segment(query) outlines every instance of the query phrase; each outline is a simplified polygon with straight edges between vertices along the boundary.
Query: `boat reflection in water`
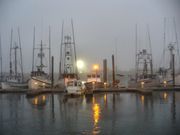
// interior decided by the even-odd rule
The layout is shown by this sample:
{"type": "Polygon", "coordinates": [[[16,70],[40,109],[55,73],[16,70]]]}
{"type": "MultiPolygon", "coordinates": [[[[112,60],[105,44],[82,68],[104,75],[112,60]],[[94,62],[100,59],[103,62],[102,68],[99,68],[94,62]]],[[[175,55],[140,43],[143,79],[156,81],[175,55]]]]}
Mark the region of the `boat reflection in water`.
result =
{"type": "Polygon", "coordinates": [[[36,96],[32,98],[28,98],[28,100],[32,105],[37,106],[45,106],[48,101],[48,96],[46,95],[38,95],[40,96],[36,96]]]}
{"type": "Polygon", "coordinates": [[[25,98],[25,94],[4,94],[0,95],[0,109],[0,119],[0,134],[32,134],[36,135],[41,134],[45,134],[49,135],[60,134],[64,135],[69,134],[99,135],[114,134],[129,134],[137,135],[141,134],[145,135],[154,134],[180,134],[179,126],[180,122],[180,92],[169,91],[163,92],[154,92],[150,95],[135,93],[102,93],[94,94],[91,96],[84,96],[72,97],[65,99],[63,99],[67,97],[62,94],[52,94],[40,95],[33,98],[25,98]]]}

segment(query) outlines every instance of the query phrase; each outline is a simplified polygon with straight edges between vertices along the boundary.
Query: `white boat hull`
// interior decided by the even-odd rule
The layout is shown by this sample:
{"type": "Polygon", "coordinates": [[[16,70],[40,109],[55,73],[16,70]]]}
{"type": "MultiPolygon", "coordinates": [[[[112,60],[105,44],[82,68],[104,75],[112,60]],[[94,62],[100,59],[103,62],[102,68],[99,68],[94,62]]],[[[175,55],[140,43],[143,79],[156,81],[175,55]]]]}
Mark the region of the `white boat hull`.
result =
{"type": "Polygon", "coordinates": [[[24,89],[28,87],[27,83],[20,83],[6,82],[1,82],[1,85],[2,89],[6,89],[4,90],[11,89],[24,89]]]}
{"type": "Polygon", "coordinates": [[[28,88],[31,89],[39,89],[46,88],[50,88],[51,86],[50,80],[40,79],[33,77],[28,81],[28,88]]]}
{"type": "Polygon", "coordinates": [[[68,86],[67,88],[66,86],[67,93],[70,94],[75,94],[79,95],[83,94],[83,89],[82,91],[81,87],[75,86],[68,86]]]}

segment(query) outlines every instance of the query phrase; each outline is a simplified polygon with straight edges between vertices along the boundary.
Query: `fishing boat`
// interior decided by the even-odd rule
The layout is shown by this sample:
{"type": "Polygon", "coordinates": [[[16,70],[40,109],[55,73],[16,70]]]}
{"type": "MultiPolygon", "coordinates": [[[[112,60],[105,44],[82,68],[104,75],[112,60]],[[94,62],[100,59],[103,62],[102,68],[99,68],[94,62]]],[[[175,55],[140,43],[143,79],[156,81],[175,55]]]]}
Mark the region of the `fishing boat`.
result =
{"type": "Polygon", "coordinates": [[[74,29],[72,20],[71,19],[71,24],[72,28],[71,33],[65,33],[64,30],[64,24],[62,24],[61,42],[60,55],[61,56],[60,59],[59,77],[59,81],[61,84],[59,83],[60,87],[62,87],[64,86],[67,91],[68,94],[80,94],[83,92],[82,89],[82,82],[79,80],[77,67],[76,65],[77,61],[76,56],[76,49],[74,33],[74,29]]]}
{"type": "Polygon", "coordinates": [[[67,84],[66,89],[68,94],[75,94],[80,95],[84,93],[83,85],[82,81],[78,80],[70,80],[72,81],[68,81],[67,84]]]}
{"type": "Polygon", "coordinates": [[[100,74],[96,74],[92,73],[93,74],[88,74],[87,77],[87,81],[85,83],[86,88],[87,92],[88,90],[92,90],[100,88],[104,88],[104,84],[101,80],[100,74]]]}
{"type": "Polygon", "coordinates": [[[151,45],[150,34],[148,24],[147,26],[147,30],[149,43],[141,49],[140,45],[138,45],[137,28],[137,24],[136,26],[136,30],[135,34],[136,40],[135,46],[136,44],[135,57],[135,77],[130,79],[128,83],[128,87],[137,88],[137,87],[141,88],[148,87],[153,87],[157,86],[159,82],[157,81],[156,76],[153,72],[153,67],[152,50],[151,45]]]}
{"type": "Polygon", "coordinates": [[[8,76],[7,76],[5,81],[1,82],[1,85],[2,89],[23,89],[27,88],[27,82],[25,81],[24,80],[23,68],[22,61],[22,53],[21,48],[20,35],[19,28],[18,30],[19,44],[18,46],[17,42],[13,42],[15,43],[13,45],[12,42],[13,30],[11,30],[11,36],[10,53],[10,72],[8,76]],[[20,74],[18,71],[18,63],[20,63],[20,74]],[[20,60],[21,61],[18,61],[18,51],[20,55],[19,54],[20,60]],[[12,57],[14,57],[14,61],[12,61],[12,57]],[[14,62],[14,66],[13,64],[14,62]],[[14,71],[13,69],[14,67],[14,71]]]}
{"type": "Polygon", "coordinates": [[[159,69],[158,74],[159,80],[162,85],[167,86],[171,86],[173,85],[180,86],[180,55],[179,51],[178,38],[176,29],[176,25],[175,18],[172,20],[171,18],[170,20],[166,18],[164,20],[164,46],[163,51],[162,62],[159,69]],[[171,33],[174,38],[169,38],[168,36],[171,31],[171,33]],[[173,82],[173,75],[174,77],[175,82],[173,82]],[[168,30],[166,29],[170,29],[170,31],[166,31],[168,30]],[[172,22],[173,24],[173,30],[172,27],[172,22]]]}
{"type": "MultiPolygon", "coordinates": [[[[34,37],[33,52],[33,57],[32,68],[31,77],[28,82],[28,88],[31,89],[39,89],[50,88],[51,86],[51,82],[50,75],[44,71],[44,68],[48,67],[44,64],[45,52],[44,54],[44,49],[45,49],[49,50],[49,68],[50,66],[50,50],[51,50],[50,46],[50,42],[49,43],[49,47],[47,48],[44,47],[45,45],[44,46],[41,39],[40,47],[39,48],[35,47],[35,37],[34,37]],[[34,70],[34,58],[35,50],[38,50],[37,56],[38,56],[39,63],[40,64],[36,65],[36,70],[34,70]]],[[[35,36],[35,28],[34,30],[34,34],[35,36]]],[[[50,39],[48,40],[50,41],[50,39]]],[[[49,34],[50,36],[50,33],[49,34]]],[[[49,71],[50,73],[50,70],[49,71]]]]}

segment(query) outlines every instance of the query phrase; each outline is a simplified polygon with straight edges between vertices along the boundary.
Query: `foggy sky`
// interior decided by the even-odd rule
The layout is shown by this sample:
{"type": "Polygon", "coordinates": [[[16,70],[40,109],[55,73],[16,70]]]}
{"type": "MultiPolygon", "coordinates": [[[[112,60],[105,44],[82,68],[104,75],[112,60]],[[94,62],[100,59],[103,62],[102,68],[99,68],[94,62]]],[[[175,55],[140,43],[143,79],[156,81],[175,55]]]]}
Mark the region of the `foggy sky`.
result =
{"type": "MultiPolygon", "coordinates": [[[[134,68],[135,54],[135,24],[138,23],[138,31],[140,35],[138,36],[140,47],[149,44],[146,35],[147,32],[146,27],[147,23],[150,28],[153,56],[155,68],[159,66],[160,58],[162,54],[163,44],[163,21],[164,17],[179,17],[176,15],[178,6],[172,2],[174,0],[0,0],[0,31],[2,39],[3,57],[3,70],[7,72],[9,64],[10,31],[12,27],[14,31],[14,40],[17,40],[17,27],[20,28],[23,56],[23,64],[25,72],[31,72],[32,58],[33,34],[33,27],[36,26],[36,44],[40,44],[41,38],[44,43],[48,45],[48,27],[51,26],[52,55],[55,57],[55,70],[57,73],[59,66],[59,55],[61,36],[61,28],[62,22],[64,19],[66,27],[70,29],[70,20],[73,19],[74,23],[76,46],[78,59],[85,60],[87,69],[90,68],[93,63],[97,63],[102,64],[102,59],[107,58],[108,60],[109,68],[111,68],[111,55],[117,53],[116,59],[117,66],[119,70],[129,70],[134,68]]],[[[177,25],[179,22],[177,18],[177,25]]]]}

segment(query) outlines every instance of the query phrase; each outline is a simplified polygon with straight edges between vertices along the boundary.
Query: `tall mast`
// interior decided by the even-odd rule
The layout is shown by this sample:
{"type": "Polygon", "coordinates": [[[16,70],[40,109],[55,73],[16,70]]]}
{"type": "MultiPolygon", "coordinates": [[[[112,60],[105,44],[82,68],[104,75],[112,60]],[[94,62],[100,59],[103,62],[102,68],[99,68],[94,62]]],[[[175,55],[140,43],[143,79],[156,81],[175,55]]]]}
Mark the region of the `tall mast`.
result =
{"type": "Polygon", "coordinates": [[[20,31],[18,27],[18,34],[19,40],[20,54],[20,61],[21,71],[22,81],[24,81],[23,67],[22,53],[21,40],[20,35],[20,31]]]}
{"type": "Polygon", "coordinates": [[[76,55],[76,51],[75,40],[74,31],[73,20],[71,18],[72,31],[73,39],[74,49],[75,61],[74,65],[75,65],[74,69],[75,67],[76,78],[78,78],[78,72],[76,64],[77,62],[76,55]]]}
{"type": "Polygon", "coordinates": [[[49,76],[51,76],[51,27],[49,25],[49,76]]]}
{"type": "Polygon", "coordinates": [[[40,55],[39,53],[40,61],[40,71],[42,71],[43,67],[43,46],[42,41],[41,39],[40,50],[40,55]]]}
{"type": "Polygon", "coordinates": [[[14,57],[15,63],[14,70],[15,74],[15,78],[17,78],[17,51],[18,47],[16,41],[14,44],[13,50],[14,48],[14,54],[15,52],[14,56],[16,57],[14,57]]]}
{"type": "Polygon", "coordinates": [[[179,61],[179,65],[178,69],[179,71],[177,72],[180,72],[180,59],[179,46],[177,33],[176,26],[176,21],[174,16],[173,20],[174,24],[175,36],[176,39],[174,40],[176,40],[177,50],[178,57],[179,61]]]}
{"type": "Polygon", "coordinates": [[[10,46],[10,77],[12,77],[12,51],[11,53],[12,49],[12,45],[13,33],[13,29],[11,29],[11,33],[10,46]]]}
{"type": "Polygon", "coordinates": [[[166,42],[166,18],[164,18],[164,37],[163,41],[164,39],[163,44],[163,66],[165,66],[165,56],[166,42]]]}
{"type": "Polygon", "coordinates": [[[137,43],[138,45],[137,40],[137,25],[136,23],[135,30],[135,67],[136,73],[135,78],[137,82],[138,74],[138,65],[137,56],[138,58],[137,49],[137,43]]]}
{"type": "Polygon", "coordinates": [[[1,70],[1,74],[0,72],[1,76],[1,82],[3,77],[2,74],[2,51],[1,38],[1,34],[0,37],[0,58],[1,70]]]}
{"type": "Polygon", "coordinates": [[[64,20],[62,24],[61,38],[60,52],[60,57],[59,70],[59,80],[61,77],[62,73],[61,69],[62,71],[61,66],[63,65],[62,60],[62,50],[63,42],[64,32],[63,34],[64,30],[63,31],[64,27],[64,20]]]}
{"type": "Polygon", "coordinates": [[[34,25],[33,36],[33,52],[32,65],[32,71],[34,71],[34,57],[35,45],[35,27],[34,25]]]}
{"type": "Polygon", "coordinates": [[[150,34],[149,25],[147,25],[147,29],[149,42],[150,54],[151,57],[150,64],[151,75],[153,75],[153,66],[152,53],[151,41],[150,34]]]}

